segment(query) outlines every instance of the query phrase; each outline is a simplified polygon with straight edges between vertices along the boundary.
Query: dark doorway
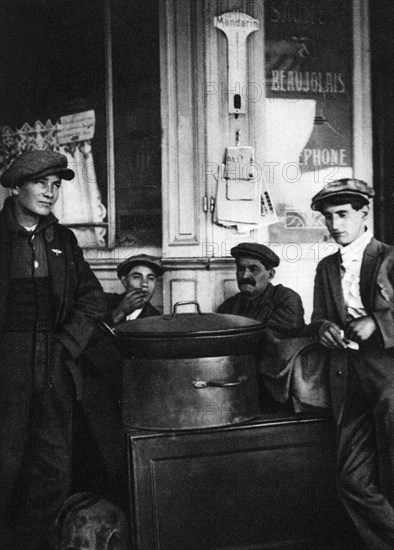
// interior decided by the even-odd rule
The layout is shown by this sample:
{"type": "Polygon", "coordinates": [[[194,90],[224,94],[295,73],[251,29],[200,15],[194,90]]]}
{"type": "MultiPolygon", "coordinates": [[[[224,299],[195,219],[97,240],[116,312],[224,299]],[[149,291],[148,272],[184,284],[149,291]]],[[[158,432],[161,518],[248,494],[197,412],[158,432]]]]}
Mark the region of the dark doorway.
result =
{"type": "Polygon", "coordinates": [[[370,0],[371,50],[373,137],[374,186],[376,190],[376,197],[374,206],[375,226],[375,233],[378,238],[389,244],[394,244],[394,41],[392,31],[394,24],[394,0],[370,0]]]}

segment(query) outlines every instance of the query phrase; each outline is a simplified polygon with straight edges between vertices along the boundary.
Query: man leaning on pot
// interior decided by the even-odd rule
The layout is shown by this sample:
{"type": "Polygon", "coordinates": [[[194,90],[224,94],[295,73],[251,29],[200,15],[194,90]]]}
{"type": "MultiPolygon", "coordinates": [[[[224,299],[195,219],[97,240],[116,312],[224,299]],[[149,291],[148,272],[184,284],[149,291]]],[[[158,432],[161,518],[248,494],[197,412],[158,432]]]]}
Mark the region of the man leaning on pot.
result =
{"type": "MultiPolygon", "coordinates": [[[[87,418],[81,417],[79,424],[85,426],[85,430],[89,429],[98,453],[88,457],[83,453],[78,457],[79,463],[76,468],[82,478],[81,484],[88,483],[87,488],[120,505],[124,510],[127,505],[127,487],[124,432],[120,403],[122,399],[122,376],[125,365],[124,358],[118,350],[115,342],[98,329],[81,358],[83,373],[82,408],[79,412],[87,418]],[[88,468],[82,467],[85,462],[88,468]]],[[[160,315],[160,313],[150,302],[155,293],[159,277],[163,274],[164,270],[158,258],[143,254],[139,254],[128,258],[118,265],[117,274],[125,290],[123,293],[106,293],[107,312],[103,319],[106,325],[112,328],[127,321],[160,315]]],[[[87,434],[82,432],[77,435],[83,440],[87,439],[87,434]]]]}
{"type": "Polygon", "coordinates": [[[60,225],[51,211],[58,197],[62,179],[71,180],[75,173],[67,167],[67,157],[51,151],[31,151],[20,154],[1,177],[1,184],[12,191],[0,213],[0,403],[1,407],[0,474],[1,479],[0,508],[1,547],[14,550],[34,550],[42,544],[68,494],[70,482],[72,430],[73,415],[79,375],[76,361],[95,329],[95,319],[105,313],[105,301],[101,286],[85,260],[74,235],[70,230],[60,225]]]}
{"type": "Polygon", "coordinates": [[[366,225],[369,209],[369,201],[375,191],[360,179],[341,179],[327,184],[312,200],[312,209],[322,212],[330,234],[339,246],[338,252],[325,258],[318,264],[315,281],[312,323],[307,329],[327,352],[330,363],[330,392],[332,408],[337,424],[337,469],[339,493],[349,515],[369,550],[388,550],[394,548],[394,248],[376,240],[366,225]]]}
{"type": "Polygon", "coordinates": [[[275,275],[275,269],[280,263],[279,257],[267,246],[257,243],[244,242],[239,244],[231,249],[231,255],[235,258],[237,282],[240,292],[228,299],[218,307],[218,313],[238,315],[248,317],[258,321],[264,325],[266,339],[273,340],[297,336],[302,330],[304,326],[304,312],[301,297],[293,290],[280,284],[273,286],[272,281],[275,275]]]}

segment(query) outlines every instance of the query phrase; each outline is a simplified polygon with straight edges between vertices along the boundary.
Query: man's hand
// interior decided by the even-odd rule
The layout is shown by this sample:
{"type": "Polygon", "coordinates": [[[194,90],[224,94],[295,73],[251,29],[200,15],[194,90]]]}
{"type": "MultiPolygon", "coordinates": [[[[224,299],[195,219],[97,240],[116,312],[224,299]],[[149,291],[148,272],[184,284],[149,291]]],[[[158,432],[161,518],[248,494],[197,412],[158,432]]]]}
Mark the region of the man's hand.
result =
{"type": "Polygon", "coordinates": [[[144,304],[144,300],[147,294],[144,290],[140,289],[132,289],[128,291],[120,303],[112,312],[112,317],[115,324],[119,323],[125,320],[127,316],[137,309],[143,308],[144,304]]]}
{"type": "Polygon", "coordinates": [[[362,342],[367,340],[373,335],[377,328],[374,319],[370,316],[365,316],[353,320],[346,325],[345,330],[345,337],[350,340],[357,342],[362,342]]]}
{"type": "Polygon", "coordinates": [[[346,349],[346,344],[343,340],[341,334],[341,329],[334,323],[328,321],[324,321],[319,330],[319,342],[324,346],[331,349],[346,349]]]}

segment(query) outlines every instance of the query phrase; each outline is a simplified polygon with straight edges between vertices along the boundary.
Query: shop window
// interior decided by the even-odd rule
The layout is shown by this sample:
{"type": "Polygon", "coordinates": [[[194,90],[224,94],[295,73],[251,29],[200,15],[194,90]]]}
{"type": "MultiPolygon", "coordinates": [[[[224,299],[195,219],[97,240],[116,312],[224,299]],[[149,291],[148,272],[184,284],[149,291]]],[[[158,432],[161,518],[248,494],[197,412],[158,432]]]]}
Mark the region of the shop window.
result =
{"type": "MultiPolygon", "coordinates": [[[[77,175],[74,181],[65,183],[54,211],[61,221],[75,231],[81,245],[88,247],[112,247],[117,245],[152,246],[161,245],[161,186],[159,49],[158,12],[156,0],[135,1],[127,0],[56,0],[9,0],[0,3],[0,15],[3,22],[0,40],[0,59],[2,70],[0,76],[0,171],[4,169],[18,152],[28,149],[54,149],[66,154],[77,175]]],[[[4,201],[4,189],[0,198],[4,201]]]]}
{"type": "Polygon", "coordinates": [[[112,0],[112,34],[114,133],[115,171],[115,200],[117,211],[117,233],[120,245],[130,245],[137,248],[146,245],[161,247],[161,148],[160,96],[159,30],[157,2],[142,0],[124,1],[112,0]]]}
{"type": "Polygon", "coordinates": [[[310,211],[310,199],[328,181],[353,175],[352,95],[353,81],[353,48],[352,3],[339,0],[308,0],[289,2],[285,0],[267,0],[264,5],[266,48],[266,119],[267,145],[266,152],[267,178],[280,222],[270,226],[270,242],[313,242],[329,236],[319,213],[310,211]]]}

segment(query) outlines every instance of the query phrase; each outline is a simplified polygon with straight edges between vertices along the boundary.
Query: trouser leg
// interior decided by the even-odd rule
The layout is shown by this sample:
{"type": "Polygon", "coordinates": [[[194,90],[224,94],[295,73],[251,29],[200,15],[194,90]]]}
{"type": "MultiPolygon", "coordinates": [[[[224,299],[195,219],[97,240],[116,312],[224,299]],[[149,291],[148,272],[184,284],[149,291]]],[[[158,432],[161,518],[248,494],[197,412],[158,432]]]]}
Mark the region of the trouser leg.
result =
{"type": "Polygon", "coordinates": [[[31,349],[32,339],[27,335],[9,333],[1,336],[0,347],[0,548],[9,548],[5,541],[10,533],[7,527],[10,517],[10,504],[13,500],[13,492],[25,449],[30,416],[32,388],[32,370],[31,349]]]}
{"type": "Polygon", "coordinates": [[[8,528],[10,517],[10,504],[13,499],[13,494],[24,451],[28,421],[28,405],[22,400],[5,403],[1,403],[0,410],[0,548],[7,548],[6,541],[10,536],[11,532],[8,528]]]}
{"type": "Polygon", "coordinates": [[[56,517],[68,495],[71,473],[72,421],[74,398],[74,389],[71,377],[64,365],[55,365],[52,372],[52,385],[47,391],[45,397],[35,408],[30,428],[29,440],[20,479],[19,515],[14,525],[18,549],[32,550],[37,545],[47,536],[56,517]]]}
{"type": "Polygon", "coordinates": [[[367,547],[370,550],[394,550],[394,509],[380,487],[379,478],[379,462],[374,415],[362,389],[357,375],[351,365],[349,365],[349,388],[348,397],[341,424],[338,428],[337,457],[339,495],[345,507],[367,547]]]}
{"type": "MultiPolygon", "coordinates": [[[[394,373],[387,381],[379,396],[373,408],[373,413],[375,422],[377,439],[377,444],[379,459],[379,473],[380,485],[383,489],[392,506],[394,506],[394,373]]],[[[394,358],[390,370],[394,371],[394,358]]]]}

